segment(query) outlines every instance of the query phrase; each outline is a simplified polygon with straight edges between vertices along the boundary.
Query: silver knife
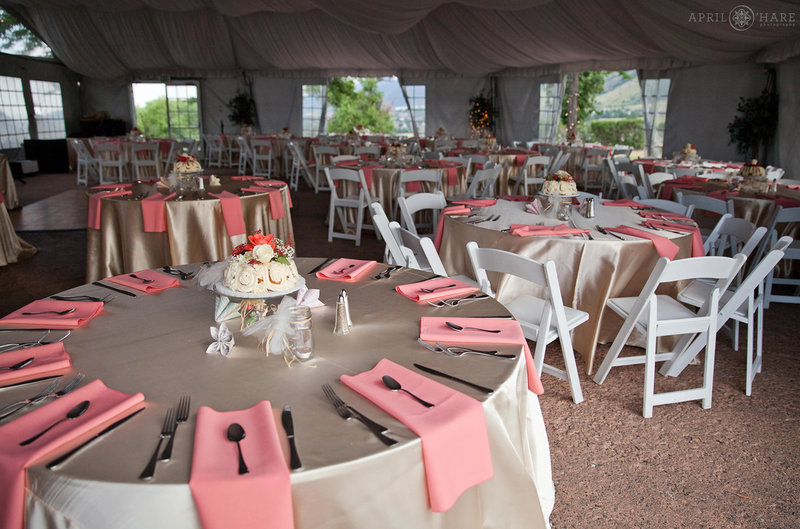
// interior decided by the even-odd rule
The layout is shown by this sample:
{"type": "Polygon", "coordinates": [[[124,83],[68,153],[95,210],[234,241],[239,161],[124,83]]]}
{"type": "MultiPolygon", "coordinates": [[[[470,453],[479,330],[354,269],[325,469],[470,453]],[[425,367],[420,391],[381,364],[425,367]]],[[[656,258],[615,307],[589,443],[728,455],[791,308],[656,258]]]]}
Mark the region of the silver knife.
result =
{"type": "Polygon", "coordinates": [[[293,421],[290,406],[286,405],[282,412],[281,419],[283,427],[287,434],[290,450],[290,469],[298,469],[302,467],[302,464],[298,455],[295,443],[293,421]]]}
{"type": "Polygon", "coordinates": [[[317,272],[335,260],[337,259],[335,258],[328,258],[318,265],[311,270],[310,269],[309,274],[313,274],[317,272]]]}
{"type": "Polygon", "coordinates": [[[95,281],[91,284],[98,286],[106,288],[119,293],[133,297],[136,297],[136,294],[133,293],[128,291],[113,287],[99,281],[95,281]]]}
{"type": "Polygon", "coordinates": [[[417,363],[412,364],[417,368],[428,373],[435,375],[461,383],[483,392],[487,394],[493,394],[493,389],[479,385],[454,376],[417,363]]]}

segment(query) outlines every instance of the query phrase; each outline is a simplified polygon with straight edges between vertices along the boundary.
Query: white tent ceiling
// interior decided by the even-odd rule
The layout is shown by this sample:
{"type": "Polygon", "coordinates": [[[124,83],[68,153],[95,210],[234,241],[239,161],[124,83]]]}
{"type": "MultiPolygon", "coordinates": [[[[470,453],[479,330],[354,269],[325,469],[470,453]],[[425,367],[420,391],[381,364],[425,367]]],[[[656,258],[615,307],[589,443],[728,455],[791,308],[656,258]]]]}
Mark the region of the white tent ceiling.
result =
{"type": "Polygon", "coordinates": [[[140,79],[167,76],[229,77],[244,73],[277,76],[323,76],[347,74],[393,74],[423,76],[537,75],[573,70],[638,68],[655,69],[702,64],[737,62],[778,62],[800,54],[800,15],[796,1],[764,0],[749,4],[757,16],[755,25],[743,31],[734,30],[726,19],[739,0],[702,0],[456,0],[232,0],[5,0],[3,4],[37,32],[69,68],[87,77],[140,79]],[[794,23],[763,23],[758,14],[790,14],[794,23]],[[716,21],[705,21],[700,15],[714,14],[716,21]]]}

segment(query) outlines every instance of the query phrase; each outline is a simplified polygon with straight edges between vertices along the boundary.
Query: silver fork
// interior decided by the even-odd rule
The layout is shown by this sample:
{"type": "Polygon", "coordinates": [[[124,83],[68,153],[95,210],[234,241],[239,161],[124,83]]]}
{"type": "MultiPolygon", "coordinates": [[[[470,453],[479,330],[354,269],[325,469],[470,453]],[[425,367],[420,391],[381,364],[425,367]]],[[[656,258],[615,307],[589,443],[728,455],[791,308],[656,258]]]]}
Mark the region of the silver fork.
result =
{"type": "Polygon", "coordinates": [[[28,405],[49,395],[55,388],[58,384],[58,380],[53,380],[46,388],[30,398],[6,405],[6,406],[0,409],[0,413],[3,413],[9,410],[13,411],[0,415],[0,420],[1,420],[15,413],[28,405]]]}
{"type": "Polygon", "coordinates": [[[492,351],[476,350],[468,348],[455,346],[446,347],[438,342],[434,343],[446,354],[450,356],[457,357],[467,354],[472,354],[480,356],[496,357],[506,359],[515,359],[517,355],[499,353],[496,351],[492,351]]]}
{"type": "Polygon", "coordinates": [[[79,373],[60,390],[53,392],[48,392],[48,394],[32,399],[28,402],[25,403],[18,408],[3,415],[0,415],[0,420],[14,414],[28,406],[28,405],[37,404],[51,397],[58,398],[69,393],[82,381],[85,376],[83,373],[79,373]]]}
{"type": "Polygon", "coordinates": [[[333,405],[340,416],[345,419],[349,419],[354,417],[361,422],[380,440],[388,446],[395,444],[397,441],[388,437],[383,434],[387,429],[381,425],[371,420],[356,410],[349,406],[341,400],[330,385],[326,383],[322,385],[322,390],[329,402],[333,405]]]}
{"type": "Polygon", "coordinates": [[[23,312],[22,315],[35,315],[46,314],[65,315],[73,312],[78,309],[74,307],[72,308],[61,311],[50,310],[46,311],[30,312],[23,312]]]}
{"type": "Polygon", "coordinates": [[[172,450],[176,431],[179,424],[188,420],[190,407],[190,396],[182,396],[179,401],[173,434],[169,439],[167,444],[159,459],[161,461],[169,461],[171,458],[172,450]]]}
{"type": "Polygon", "coordinates": [[[171,438],[174,434],[176,426],[175,420],[176,408],[169,408],[165,417],[158,443],[147,465],[138,478],[144,480],[149,480],[153,478],[158,458],[160,448],[163,440],[171,438]]]}
{"type": "Polygon", "coordinates": [[[140,280],[141,281],[144,283],[151,283],[155,281],[156,280],[150,279],[148,279],[137,276],[135,274],[131,273],[130,272],[129,277],[140,280]]]}

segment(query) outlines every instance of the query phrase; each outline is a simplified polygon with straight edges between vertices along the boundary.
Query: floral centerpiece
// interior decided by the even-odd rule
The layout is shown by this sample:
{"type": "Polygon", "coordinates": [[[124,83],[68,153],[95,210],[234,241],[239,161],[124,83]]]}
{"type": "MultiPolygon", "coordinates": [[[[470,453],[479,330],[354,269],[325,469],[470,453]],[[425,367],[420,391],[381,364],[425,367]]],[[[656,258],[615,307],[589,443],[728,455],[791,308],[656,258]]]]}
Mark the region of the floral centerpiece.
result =
{"type": "Polygon", "coordinates": [[[203,168],[195,156],[188,154],[180,154],[178,160],[174,163],[173,170],[176,173],[193,173],[202,172],[203,168]]]}
{"type": "Polygon", "coordinates": [[[696,147],[692,143],[687,143],[679,152],[675,154],[674,159],[675,162],[698,162],[700,158],[697,153],[696,147]]]}
{"type": "Polygon", "coordinates": [[[556,195],[573,196],[577,194],[577,186],[572,176],[566,171],[561,170],[549,175],[545,178],[545,182],[542,184],[541,193],[548,195],[556,195]]]}
{"type": "Polygon", "coordinates": [[[764,167],[758,164],[758,160],[753,158],[750,162],[743,165],[739,172],[740,175],[747,178],[763,178],[767,175],[764,167]]]}
{"type": "Polygon", "coordinates": [[[262,293],[283,291],[292,288],[297,283],[299,276],[294,260],[295,250],[292,246],[286,244],[272,234],[264,235],[259,231],[248,237],[248,242],[237,246],[233,251],[224,274],[223,286],[237,292],[246,293],[262,293]]]}
{"type": "Polygon", "coordinates": [[[283,139],[290,139],[292,138],[292,134],[291,130],[287,127],[283,127],[283,128],[280,133],[277,134],[277,137],[283,139]]]}

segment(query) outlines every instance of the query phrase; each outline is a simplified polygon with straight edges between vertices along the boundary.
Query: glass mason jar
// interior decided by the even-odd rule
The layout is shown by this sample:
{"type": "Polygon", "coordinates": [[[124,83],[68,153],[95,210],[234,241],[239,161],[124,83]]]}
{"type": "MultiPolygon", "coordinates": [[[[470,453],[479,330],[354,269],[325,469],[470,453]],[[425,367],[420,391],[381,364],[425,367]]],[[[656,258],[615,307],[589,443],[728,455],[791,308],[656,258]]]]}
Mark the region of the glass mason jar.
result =
{"type": "Polygon", "coordinates": [[[571,217],[572,197],[568,198],[564,198],[558,199],[556,206],[557,206],[556,216],[559,220],[568,221],[572,218],[571,217]]]}
{"type": "Polygon", "coordinates": [[[290,315],[290,332],[287,338],[292,354],[299,360],[306,360],[311,357],[313,350],[313,341],[311,311],[310,307],[302,305],[297,305],[291,308],[290,315]]]}

